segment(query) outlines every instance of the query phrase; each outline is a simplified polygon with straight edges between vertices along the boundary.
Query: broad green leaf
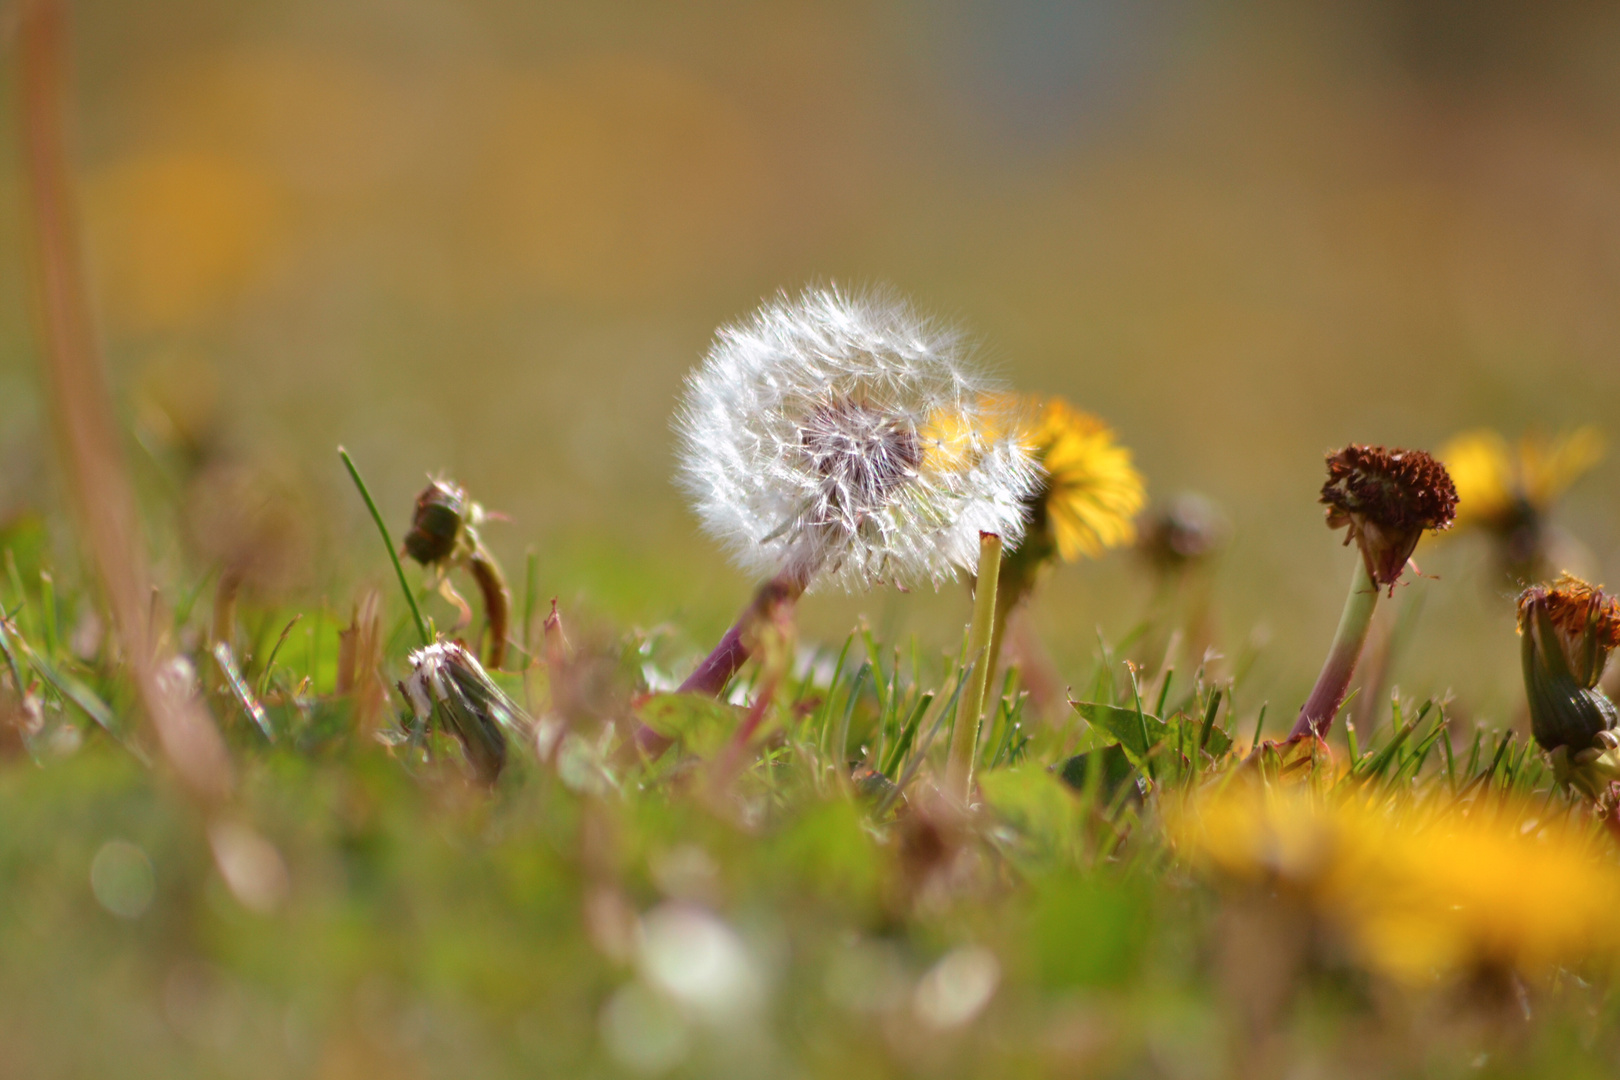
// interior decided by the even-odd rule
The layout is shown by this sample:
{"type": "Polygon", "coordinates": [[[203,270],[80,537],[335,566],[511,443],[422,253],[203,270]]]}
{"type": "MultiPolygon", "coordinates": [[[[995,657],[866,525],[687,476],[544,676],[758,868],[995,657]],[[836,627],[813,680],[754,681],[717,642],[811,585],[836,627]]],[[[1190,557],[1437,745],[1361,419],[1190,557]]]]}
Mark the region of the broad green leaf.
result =
{"type": "Polygon", "coordinates": [[[1072,702],[1073,707],[1091,724],[1115,739],[1137,761],[1145,759],[1152,747],[1162,741],[1169,730],[1164,721],[1150,714],[1140,713],[1135,709],[1094,702],[1072,702]],[[1146,740],[1144,743],[1144,727],[1146,732],[1146,740]]]}
{"type": "MultiPolygon", "coordinates": [[[[1136,763],[1143,761],[1153,749],[1162,745],[1173,752],[1179,751],[1190,755],[1202,733],[1202,721],[1198,718],[1179,713],[1168,722],[1148,713],[1139,714],[1135,709],[1091,702],[1072,702],[1073,706],[1089,723],[1117,741],[1136,763]]],[[[1221,757],[1232,746],[1230,736],[1220,728],[1211,728],[1204,750],[1213,757],[1221,757]]]]}
{"type": "Polygon", "coordinates": [[[1058,774],[1060,779],[1076,791],[1085,793],[1088,782],[1088,773],[1094,768],[1100,771],[1097,780],[1097,797],[1104,804],[1111,803],[1122,784],[1135,781],[1139,774],[1124,750],[1116,743],[1070,757],[1063,762],[1058,774]]]}
{"type": "Polygon", "coordinates": [[[1018,833],[1023,842],[1017,846],[1030,855],[1046,858],[1067,850],[1075,839],[1082,816],[1073,795],[1065,789],[1063,782],[1046,769],[1036,766],[985,771],[979,775],[979,783],[987,804],[999,819],[1018,833]]]}
{"type": "Polygon", "coordinates": [[[1039,884],[1031,905],[1026,939],[1030,944],[1035,969],[1046,988],[1061,989],[1118,985],[1128,980],[1139,964],[1152,924],[1152,905],[1139,887],[1101,875],[1068,874],[1053,875],[1039,884]]]}

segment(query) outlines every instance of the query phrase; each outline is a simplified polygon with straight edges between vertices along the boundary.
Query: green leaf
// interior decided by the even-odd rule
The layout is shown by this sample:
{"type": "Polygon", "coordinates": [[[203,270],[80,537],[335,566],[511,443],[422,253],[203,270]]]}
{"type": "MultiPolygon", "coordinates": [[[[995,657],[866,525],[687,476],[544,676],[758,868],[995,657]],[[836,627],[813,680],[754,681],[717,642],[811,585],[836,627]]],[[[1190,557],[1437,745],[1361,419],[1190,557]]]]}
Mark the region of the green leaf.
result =
{"type": "Polygon", "coordinates": [[[1130,978],[1139,965],[1152,927],[1151,904],[1140,888],[1099,875],[1057,874],[1041,882],[1034,893],[1025,938],[1029,943],[1033,965],[1041,984],[1052,990],[1116,986],[1130,978]]]}
{"type": "Polygon", "coordinates": [[[811,894],[849,908],[874,909],[879,902],[886,864],[865,825],[862,812],[854,803],[843,799],[812,805],[792,817],[782,828],[769,836],[760,851],[763,880],[772,882],[796,899],[811,894]]]}
{"type": "MultiPolygon", "coordinates": [[[[1168,732],[1169,746],[1183,745],[1190,753],[1198,744],[1198,740],[1204,736],[1204,720],[1193,716],[1178,714],[1171,722],[1168,732]],[[1178,745],[1176,733],[1177,729],[1184,729],[1183,742],[1178,745]]],[[[1203,747],[1205,753],[1216,759],[1221,757],[1229,751],[1232,745],[1232,740],[1226,731],[1211,724],[1208,728],[1203,747]]]]}
{"type": "Polygon", "coordinates": [[[1099,772],[1095,780],[1097,795],[1103,804],[1111,803],[1122,785],[1135,781],[1139,774],[1122,747],[1115,743],[1079,754],[1064,761],[1058,773],[1060,779],[1077,792],[1086,793],[1090,772],[1093,768],[1099,772]]]}
{"type": "Polygon", "coordinates": [[[1078,832],[1082,819],[1073,796],[1059,779],[1045,768],[1027,766],[982,772],[978,778],[986,803],[998,818],[1021,836],[1020,853],[1048,859],[1078,844],[1078,832]]]}
{"type": "Polygon", "coordinates": [[[1072,702],[1073,707],[1088,722],[1114,739],[1138,762],[1145,760],[1151,749],[1162,741],[1169,732],[1169,726],[1159,718],[1146,713],[1140,713],[1135,709],[1094,702],[1072,702]],[[1144,744],[1144,727],[1147,740],[1144,744]]]}
{"type": "MultiPolygon", "coordinates": [[[[1136,709],[1091,702],[1071,702],[1076,711],[1092,725],[1118,743],[1134,763],[1140,765],[1156,747],[1164,745],[1172,749],[1179,747],[1190,753],[1203,735],[1203,719],[1178,714],[1168,722],[1145,712],[1139,715],[1136,709]],[[1144,745],[1144,728],[1147,741],[1144,745]]],[[[1230,737],[1223,729],[1210,727],[1204,749],[1210,756],[1218,758],[1227,752],[1232,745],[1230,737]]]]}

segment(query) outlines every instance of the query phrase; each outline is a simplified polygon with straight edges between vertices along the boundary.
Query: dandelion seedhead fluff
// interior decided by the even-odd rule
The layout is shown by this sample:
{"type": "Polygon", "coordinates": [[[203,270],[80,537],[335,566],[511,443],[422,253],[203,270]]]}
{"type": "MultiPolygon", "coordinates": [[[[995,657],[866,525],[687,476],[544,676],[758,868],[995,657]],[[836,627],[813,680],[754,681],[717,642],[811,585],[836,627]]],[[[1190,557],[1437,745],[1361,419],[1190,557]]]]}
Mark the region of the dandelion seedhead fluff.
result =
{"type": "Polygon", "coordinates": [[[853,592],[878,582],[937,585],[977,562],[980,532],[995,533],[1013,547],[1023,534],[1026,499],[1038,484],[1038,466],[1007,424],[989,415],[996,400],[966,362],[959,336],[921,318],[904,302],[887,293],[856,295],[829,286],[809,289],[795,299],[782,293],[743,321],[721,328],[703,363],[690,375],[677,421],[680,444],[680,477],[706,530],[727,546],[741,567],[759,576],[788,574],[809,587],[830,582],[853,592]]]}

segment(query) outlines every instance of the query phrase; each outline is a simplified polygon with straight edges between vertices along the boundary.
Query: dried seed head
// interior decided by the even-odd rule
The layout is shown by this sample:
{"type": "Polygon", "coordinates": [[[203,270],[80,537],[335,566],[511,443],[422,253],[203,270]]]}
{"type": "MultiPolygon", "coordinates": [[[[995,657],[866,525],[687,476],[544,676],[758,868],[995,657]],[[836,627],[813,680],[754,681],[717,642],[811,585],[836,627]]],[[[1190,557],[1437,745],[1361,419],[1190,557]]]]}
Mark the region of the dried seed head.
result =
{"type": "Polygon", "coordinates": [[[1518,602],[1519,630],[1522,636],[1522,660],[1533,733],[1540,744],[1548,750],[1565,745],[1578,752],[1598,745],[1597,736],[1620,725],[1614,706],[1597,686],[1611,651],[1620,645],[1620,600],[1565,573],[1551,586],[1534,586],[1523,591],[1518,602]]]}
{"type": "Polygon", "coordinates": [[[721,328],[702,365],[691,373],[676,421],[680,447],[680,477],[706,530],[729,546],[738,564],[760,576],[789,575],[811,585],[829,581],[852,591],[880,581],[937,584],[975,563],[980,531],[999,533],[1010,547],[1022,536],[1025,498],[1038,482],[1036,466],[1007,423],[998,423],[983,381],[966,365],[957,337],[923,320],[904,302],[882,295],[854,296],[831,287],[770,301],[744,321],[721,328]]]}
{"type": "Polygon", "coordinates": [[[1176,570],[1204,560],[1224,545],[1231,527],[1218,505],[1208,498],[1194,493],[1183,493],[1174,497],[1147,518],[1141,529],[1140,550],[1153,565],[1161,570],[1176,570]]]}
{"type": "Polygon", "coordinates": [[[411,527],[403,540],[406,554],[424,566],[444,562],[454,553],[467,515],[468,507],[465,490],[453,481],[434,480],[417,496],[411,527]]]}
{"type": "Polygon", "coordinates": [[[1361,550],[1369,576],[1378,584],[1394,588],[1423,531],[1448,528],[1455,516],[1457,493],[1445,466],[1423,451],[1352,445],[1327,456],[1328,478],[1322,489],[1320,501],[1328,507],[1326,518],[1329,528],[1349,527],[1345,543],[1355,541],[1361,550]]]}

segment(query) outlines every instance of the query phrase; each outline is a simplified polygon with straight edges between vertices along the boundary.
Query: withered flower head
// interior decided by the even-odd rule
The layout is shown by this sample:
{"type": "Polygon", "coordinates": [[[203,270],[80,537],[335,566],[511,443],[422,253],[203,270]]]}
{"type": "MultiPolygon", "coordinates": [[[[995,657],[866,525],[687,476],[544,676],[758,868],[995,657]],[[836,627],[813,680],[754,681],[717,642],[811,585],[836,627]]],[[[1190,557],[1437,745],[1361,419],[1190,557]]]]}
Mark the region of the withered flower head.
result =
{"type": "Polygon", "coordinates": [[[411,527],[404,540],[405,552],[419,563],[425,566],[445,561],[454,553],[468,509],[465,490],[454,481],[434,480],[417,496],[411,527]]]}
{"type": "Polygon", "coordinates": [[[1620,645],[1620,600],[1566,573],[1550,586],[1534,586],[1524,591],[1518,603],[1519,630],[1522,636],[1522,659],[1533,732],[1538,742],[1548,750],[1567,745],[1575,752],[1591,748],[1599,732],[1615,728],[1619,722],[1614,706],[1597,686],[1611,651],[1620,645]]]}
{"type": "Polygon", "coordinates": [[[1444,465],[1423,451],[1352,445],[1327,456],[1328,478],[1322,489],[1320,501],[1328,507],[1326,519],[1330,528],[1348,527],[1346,544],[1354,540],[1358,545],[1372,581],[1393,590],[1423,531],[1448,528],[1454,518],[1458,499],[1454,485],[1444,465]]]}
{"type": "Polygon", "coordinates": [[[1199,562],[1220,549],[1226,542],[1230,526],[1221,509],[1211,500],[1196,493],[1181,493],[1149,515],[1140,528],[1139,551],[1156,567],[1162,570],[1175,570],[1199,562]]]}

